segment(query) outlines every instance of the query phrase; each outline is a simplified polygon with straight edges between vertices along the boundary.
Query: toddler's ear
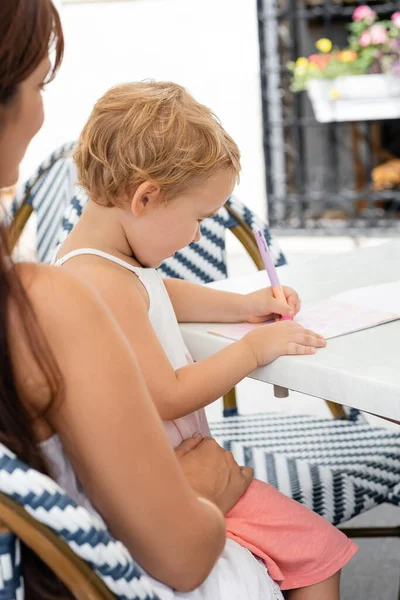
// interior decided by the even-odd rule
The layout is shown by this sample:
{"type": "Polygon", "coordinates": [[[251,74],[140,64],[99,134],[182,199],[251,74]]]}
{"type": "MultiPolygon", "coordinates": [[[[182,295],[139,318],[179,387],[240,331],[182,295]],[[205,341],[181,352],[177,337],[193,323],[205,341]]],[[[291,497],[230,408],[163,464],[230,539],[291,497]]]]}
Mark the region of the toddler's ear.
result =
{"type": "Polygon", "coordinates": [[[131,208],[132,214],[136,217],[142,216],[152,210],[159,205],[162,196],[160,186],[150,181],[146,181],[139,185],[133,195],[131,202],[131,208]]]}

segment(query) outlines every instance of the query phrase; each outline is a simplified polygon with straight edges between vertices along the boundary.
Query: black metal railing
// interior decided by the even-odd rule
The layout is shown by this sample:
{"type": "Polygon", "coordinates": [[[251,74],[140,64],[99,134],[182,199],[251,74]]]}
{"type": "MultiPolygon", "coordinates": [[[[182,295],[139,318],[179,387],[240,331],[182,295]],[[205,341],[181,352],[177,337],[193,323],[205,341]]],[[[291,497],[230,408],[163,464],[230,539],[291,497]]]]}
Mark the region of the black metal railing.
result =
{"type": "MultiPolygon", "coordinates": [[[[264,150],[269,219],[272,227],[282,233],[319,233],[336,235],[341,233],[392,235],[400,232],[400,186],[378,191],[374,188],[371,177],[374,168],[390,159],[399,158],[399,182],[400,178],[400,120],[367,122],[321,123],[316,121],[306,92],[294,94],[289,90],[291,74],[285,65],[298,57],[313,53],[315,41],[326,36],[339,46],[346,45],[347,31],[346,27],[357,4],[338,0],[257,0],[260,50],[264,150]]],[[[380,15],[384,16],[400,9],[400,0],[394,2],[358,2],[368,4],[380,15]]]]}

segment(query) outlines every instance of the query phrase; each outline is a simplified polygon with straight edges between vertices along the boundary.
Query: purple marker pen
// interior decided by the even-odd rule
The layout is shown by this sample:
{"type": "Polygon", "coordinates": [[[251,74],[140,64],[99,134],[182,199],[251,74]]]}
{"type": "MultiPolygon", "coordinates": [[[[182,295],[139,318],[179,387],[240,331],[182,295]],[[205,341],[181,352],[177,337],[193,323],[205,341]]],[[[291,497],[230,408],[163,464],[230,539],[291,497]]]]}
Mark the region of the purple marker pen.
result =
{"type": "MultiPolygon", "coordinates": [[[[266,240],[262,231],[258,229],[254,229],[254,234],[264,265],[270,280],[273,295],[276,299],[287,303],[287,301],[279,281],[278,277],[266,240]]],[[[282,316],[282,320],[292,320],[292,318],[287,316],[282,316]]]]}

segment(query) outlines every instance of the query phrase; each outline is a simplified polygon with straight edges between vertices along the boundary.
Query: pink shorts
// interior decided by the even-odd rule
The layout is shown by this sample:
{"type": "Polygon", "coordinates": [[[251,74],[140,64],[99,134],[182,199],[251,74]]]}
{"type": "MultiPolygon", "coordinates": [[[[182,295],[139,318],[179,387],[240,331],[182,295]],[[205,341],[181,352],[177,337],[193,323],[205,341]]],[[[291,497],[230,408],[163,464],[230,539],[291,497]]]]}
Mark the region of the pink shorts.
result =
{"type": "Polygon", "coordinates": [[[272,579],[278,582],[282,590],[294,589],[309,586],[327,579],[343,567],[357,551],[357,545],[326,520],[294,500],[284,495],[268,484],[254,479],[249,488],[235,506],[226,516],[227,536],[248,549],[256,556],[263,560],[272,579]]]}

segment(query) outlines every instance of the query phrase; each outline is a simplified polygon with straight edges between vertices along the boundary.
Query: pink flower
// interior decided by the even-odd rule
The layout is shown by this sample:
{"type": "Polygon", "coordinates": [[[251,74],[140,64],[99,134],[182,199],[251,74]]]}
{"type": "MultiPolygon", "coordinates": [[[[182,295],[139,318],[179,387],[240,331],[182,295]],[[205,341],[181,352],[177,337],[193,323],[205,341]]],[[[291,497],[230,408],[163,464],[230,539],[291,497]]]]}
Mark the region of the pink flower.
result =
{"type": "Polygon", "coordinates": [[[371,23],[372,22],[376,16],[376,12],[372,10],[369,6],[365,5],[361,5],[354,10],[353,15],[353,21],[357,21],[365,19],[369,19],[371,23]]]}
{"type": "Polygon", "coordinates": [[[391,19],[396,27],[400,28],[400,12],[395,12],[394,14],[393,12],[391,19]]]}
{"type": "Polygon", "coordinates": [[[372,44],[376,45],[383,44],[387,43],[388,39],[386,28],[381,25],[377,24],[371,27],[369,31],[370,33],[372,44]]]}
{"type": "Polygon", "coordinates": [[[369,46],[372,42],[371,35],[369,31],[366,31],[362,33],[359,39],[360,46],[364,47],[369,46]]]}

